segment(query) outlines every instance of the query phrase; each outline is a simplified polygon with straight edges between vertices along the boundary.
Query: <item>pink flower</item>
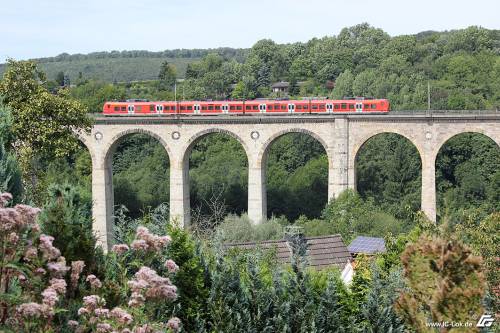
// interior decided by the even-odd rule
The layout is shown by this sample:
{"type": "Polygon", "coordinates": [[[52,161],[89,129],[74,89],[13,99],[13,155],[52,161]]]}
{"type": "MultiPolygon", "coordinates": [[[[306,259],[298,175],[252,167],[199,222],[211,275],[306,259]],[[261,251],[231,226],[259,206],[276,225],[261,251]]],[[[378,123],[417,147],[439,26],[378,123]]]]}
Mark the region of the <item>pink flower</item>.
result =
{"type": "Polygon", "coordinates": [[[90,283],[91,287],[91,288],[98,289],[102,287],[102,283],[101,282],[95,275],[92,274],[87,276],[86,281],[90,283]]]}
{"type": "Polygon", "coordinates": [[[35,274],[40,275],[44,275],[46,274],[46,270],[42,268],[38,268],[35,270],[35,274]]]}
{"type": "Polygon", "coordinates": [[[109,310],[105,308],[97,308],[94,310],[94,314],[98,317],[100,318],[102,317],[107,318],[109,315],[109,310]]]}
{"type": "Polygon", "coordinates": [[[134,240],[131,244],[132,249],[137,250],[144,250],[144,251],[148,249],[149,247],[146,241],[141,239],[137,240],[134,240]]]}
{"type": "Polygon", "coordinates": [[[52,245],[54,238],[51,236],[46,235],[42,234],[39,238],[40,240],[39,249],[42,251],[44,260],[45,259],[52,260],[56,259],[61,255],[59,250],[52,245]]]}
{"type": "Polygon", "coordinates": [[[56,292],[62,295],[63,294],[66,292],[66,287],[67,285],[65,280],[64,279],[60,279],[54,278],[50,280],[50,288],[54,289],[56,292]]]}
{"type": "Polygon", "coordinates": [[[177,272],[179,268],[178,266],[173,260],[169,259],[165,262],[165,264],[164,265],[170,273],[175,273],[177,272]]]}
{"type": "Polygon", "coordinates": [[[110,313],[111,317],[115,318],[120,324],[128,324],[132,323],[133,319],[133,318],[129,313],[122,309],[118,307],[115,307],[110,313]]]}
{"type": "Polygon", "coordinates": [[[8,242],[14,245],[19,241],[19,237],[16,232],[11,232],[8,238],[8,242]]]}
{"type": "Polygon", "coordinates": [[[32,302],[33,303],[24,303],[19,306],[18,307],[18,312],[24,317],[33,317],[37,318],[41,316],[42,314],[42,307],[40,304],[32,302]]]}
{"type": "Polygon", "coordinates": [[[129,246],[125,244],[115,244],[117,245],[113,245],[112,250],[114,252],[117,254],[122,254],[127,251],[129,250],[129,246]]]}
{"type": "Polygon", "coordinates": [[[70,280],[71,278],[71,284],[73,287],[74,288],[77,286],[79,277],[82,272],[85,265],[84,261],[73,261],[71,264],[71,275],[70,280]]]}
{"type": "Polygon", "coordinates": [[[43,298],[42,303],[52,308],[53,308],[58,300],[57,292],[53,289],[54,288],[49,287],[42,292],[42,296],[43,298]]]}
{"type": "Polygon", "coordinates": [[[73,320],[69,320],[67,323],[68,326],[74,329],[75,328],[80,324],[77,321],[73,320]]]}
{"type": "Polygon", "coordinates": [[[102,298],[96,295],[89,295],[91,296],[87,296],[83,297],[83,302],[85,307],[92,310],[96,309],[98,306],[103,305],[105,304],[105,300],[102,298]]]}
{"type": "Polygon", "coordinates": [[[91,313],[90,312],[87,308],[83,307],[81,307],[80,309],[79,307],[78,314],[79,316],[87,314],[91,313]]]}
{"type": "Polygon", "coordinates": [[[178,331],[181,322],[179,318],[175,317],[174,317],[170,319],[169,319],[167,323],[167,328],[168,328],[174,331],[174,332],[178,331]]]}
{"type": "Polygon", "coordinates": [[[107,323],[98,323],[96,327],[96,332],[101,333],[106,333],[111,331],[112,329],[111,325],[107,323]]]}
{"type": "Polygon", "coordinates": [[[29,262],[30,261],[34,260],[38,256],[38,252],[37,248],[32,246],[28,246],[24,254],[24,259],[29,262]]]}
{"type": "Polygon", "coordinates": [[[57,260],[57,262],[50,262],[46,265],[50,273],[54,276],[59,278],[64,276],[70,268],[71,267],[66,266],[66,262],[64,257],[60,256],[57,260]]]}
{"type": "Polygon", "coordinates": [[[1,193],[0,196],[0,208],[6,207],[5,206],[6,204],[13,199],[13,198],[11,194],[6,192],[7,193],[1,193]]]}

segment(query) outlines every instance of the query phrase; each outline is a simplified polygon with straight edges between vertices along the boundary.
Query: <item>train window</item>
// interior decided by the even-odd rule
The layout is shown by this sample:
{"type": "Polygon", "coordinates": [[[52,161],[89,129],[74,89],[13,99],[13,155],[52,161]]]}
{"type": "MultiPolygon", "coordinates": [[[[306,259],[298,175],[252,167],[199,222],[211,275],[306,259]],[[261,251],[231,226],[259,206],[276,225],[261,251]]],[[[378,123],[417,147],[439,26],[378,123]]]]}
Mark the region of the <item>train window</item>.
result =
{"type": "Polygon", "coordinates": [[[114,111],[120,111],[120,107],[116,106],[114,107],[114,111]]]}
{"type": "Polygon", "coordinates": [[[246,110],[251,110],[251,106],[249,105],[247,105],[246,108],[246,110]]]}
{"type": "Polygon", "coordinates": [[[166,105],[165,106],[165,110],[168,111],[170,110],[170,106],[166,105]]]}
{"type": "Polygon", "coordinates": [[[312,109],[314,110],[318,109],[318,106],[316,105],[312,105],[312,109]]]}
{"type": "Polygon", "coordinates": [[[325,109],[325,104],[320,104],[319,107],[319,109],[325,109]]]}
{"type": "Polygon", "coordinates": [[[209,109],[210,111],[214,109],[214,106],[213,105],[209,105],[208,107],[208,111],[209,109]]]}
{"type": "Polygon", "coordinates": [[[340,105],[339,104],[335,104],[334,107],[335,109],[339,109],[340,107],[340,105]]]}
{"type": "Polygon", "coordinates": [[[142,111],[142,106],[136,106],[136,111],[142,111]]]}
{"type": "Polygon", "coordinates": [[[205,106],[201,106],[201,110],[207,110],[207,107],[205,106]]]}
{"type": "Polygon", "coordinates": [[[296,106],[297,110],[301,110],[302,109],[302,105],[298,105],[296,106]]]}
{"type": "Polygon", "coordinates": [[[281,109],[284,110],[286,110],[286,106],[284,103],[282,106],[281,104],[281,109]]]}
{"type": "Polygon", "coordinates": [[[258,106],[257,105],[253,105],[253,110],[258,110],[258,106]]]}
{"type": "Polygon", "coordinates": [[[269,110],[273,110],[273,106],[272,105],[268,105],[267,108],[269,110]]]}
{"type": "Polygon", "coordinates": [[[236,107],[237,110],[242,110],[242,106],[239,105],[237,106],[236,107]]]}
{"type": "Polygon", "coordinates": [[[106,107],[109,108],[110,108],[110,104],[107,104],[106,107]]]}
{"type": "Polygon", "coordinates": [[[349,104],[349,109],[354,109],[354,104],[349,104]]]}
{"type": "Polygon", "coordinates": [[[181,105],[180,110],[186,110],[186,106],[182,106],[181,105]]]}
{"type": "Polygon", "coordinates": [[[346,109],[347,108],[347,104],[346,103],[342,103],[341,106],[342,109],[346,109]]]}
{"type": "Polygon", "coordinates": [[[230,108],[230,110],[234,110],[237,108],[233,105],[231,105],[230,108]]]}
{"type": "Polygon", "coordinates": [[[280,109],[280,105],[279,104],[275,104],[274,107],[275,110],[279,110],[280,109]]]}
{"type": "Polygon", "coordinates": [[[308,110],[309,106],[308,105],[304,105],[303,108],[304,110],[308,110]]]}
{"type": "Polygon", "coordinates": [[[364,104],[364,109],[369,109],[370,108],[370,104],[364,104]]]}
{"type": "Polygon", "coordinates": [[[376,109],[376,104],[371,104],[371,108],[374,109],[376,109]]]}
{"type": "Polygon", "coordinates": [[[152,103],[149,107],[149,111],[154,111],[155,109],[155,105],[153,104],[152,103]]]}
{"type": "Polygon", "coordinates": [[[220,110],[221,109],[220,105],[216,105],[215,108],[215,110],[220,110]]]}
{"type": "Polygon", "coordinates": [[[124,106],[122,106],[121,109],[121,111],[126,111],[126,107],[124,106]]]}

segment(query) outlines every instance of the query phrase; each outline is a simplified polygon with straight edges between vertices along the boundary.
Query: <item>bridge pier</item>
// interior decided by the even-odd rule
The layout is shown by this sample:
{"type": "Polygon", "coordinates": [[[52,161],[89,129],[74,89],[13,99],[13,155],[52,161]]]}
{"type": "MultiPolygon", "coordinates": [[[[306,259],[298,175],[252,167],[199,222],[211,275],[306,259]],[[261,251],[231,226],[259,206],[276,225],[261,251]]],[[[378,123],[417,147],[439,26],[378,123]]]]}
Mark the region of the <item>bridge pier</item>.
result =
{"type": "Polygon", "coordinates": [[[248,216],[251,222],[255,224],[258,224],[266,220],[267,216],[267,202],[266,179],[266,166],[260,161],[259,161],[257,156],[249,156],[248,167],[248,216]]]}
{"type": "Polygon", "coordinates": [[[190,206],[189,181],[189,165],[181,161],[172,160],[170,164],[170,208],[170,220],[179,225],[184,227],[189,226],[191,221],[190,206]]]}
{"type": "Polygon", "coordinates": [[[92,193],[93,201],[92,205],[93,225],[93,230],[97,239],[98,244],[102,246],[105,251],[110,248],[113,236],[113,231],[114,199],[112,179],[112,170],[108,165],[104,164],[100,166],[96,166],[93,162],[92,177],[92,193]]]}

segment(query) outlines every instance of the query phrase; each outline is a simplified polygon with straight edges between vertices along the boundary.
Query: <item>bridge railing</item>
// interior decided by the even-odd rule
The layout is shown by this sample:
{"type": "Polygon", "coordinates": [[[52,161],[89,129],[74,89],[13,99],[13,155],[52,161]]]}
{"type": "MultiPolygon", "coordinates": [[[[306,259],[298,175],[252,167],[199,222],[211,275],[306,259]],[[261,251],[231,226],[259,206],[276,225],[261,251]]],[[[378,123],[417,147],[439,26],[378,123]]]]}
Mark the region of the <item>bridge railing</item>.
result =
{"type": "Polygon", "coordinates": [[[424,116],[422,115],[433,116],[445,115],[456,116],[471,116],[475,115],[479,116],[492,115],[500,115],[500,110],[495,110],[403,110],[391,111],[390,114],[411,115],[419,115],[424,116]]]}

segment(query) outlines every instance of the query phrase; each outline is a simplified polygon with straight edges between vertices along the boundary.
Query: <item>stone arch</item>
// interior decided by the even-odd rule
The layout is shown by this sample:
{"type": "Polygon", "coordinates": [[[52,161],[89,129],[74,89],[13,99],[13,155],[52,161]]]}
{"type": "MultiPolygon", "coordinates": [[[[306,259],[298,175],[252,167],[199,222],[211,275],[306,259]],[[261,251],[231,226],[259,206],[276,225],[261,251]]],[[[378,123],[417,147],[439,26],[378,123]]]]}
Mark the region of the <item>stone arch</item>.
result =
{"type": "Polygon", "coordinates": [[[478,128],[465,129],[461,129],[452,131],[448,131],[441,136],[439,141],[434,146],[434,150],[433,154],[434,158],[433,164],[436,162],[437,155],[441,149],[449,140],[461,134],[479,134],[483,135],[487,137],[497,144],[500,149],[500,138],[495,138],[493,133],[490,133],[479,126],[478,128]]]}
{"type": "MultiPolygon", "coordinates": [[[[256,164],[261,171],[260,178],[261,178],[262,188],[263,205],[262,214],[265,219],[269,213],[274,214],[275,212],[271,207],[272,201],[269,195],[267,186],[268,178],[268,172],[267,168],[269,151],[270,151],[273,144],[280,138],[288,134],[302,134],[318,142],[319,142],[325,153],[327,161],[327,165],[326,190],[324,198],[326,203],[329,199],[331,190],[330,186],[331,176],[333,165],[333,154],[332,149],[333,149],[321,135],[309,129],[297,127],[293,127],[274,132],[264,140],[257,153],[256,164]]],[[[304,207],[311,207],[309,206],[305,205],[299,208],[300,213],[304,213],[304,207]]],[[[292,217],[294,213],[290,209],[292,217]]],[[[316,201],[317,202],[323,202],[320,200],[316,201]]],[[[277,198],[274,195],[273,198],[277,198]]]]}
{"type": "MultiPolygon", "coordinates": [[[[189,138],[181,150],[180,159],[176,161],[170,161],[175,164],[172,170],[181,170],[180,176],[182,179],[182,195],[179,191],[174,195],[178,197],[182,197],[183,205],[182,211],[184,224],[189,225],[191,218],[191,191],[189,169],[190,171],[189,160],[194,146],[201,140],[211,134],[224,134],[236,140],[241,146],[245,152],[245,155],[247,159],[247,174],[248,172],[248,164],[250,160],[248,144],[245,141],[241,136],[231,130],[214,127],[199,131],[198,131],[189,138]]],[[[175,197],[171,195],[171,199],[175,197]]]]}
{"type": "Polygon", "coordinates": [[[318,134],[314,132],[307,129],[301,128],[291,128],[283,130],[274,133],[265,141],[264,141],[260,150],[257,157],[257,161],[259,165],[265,165],[269,148],[275,140],[282,136],[286,134],[293,133],[302,133],[314,138],[316,140],[321,143],[326,152],[329,164],[333,163],[332,162],[332,158],[330,150],[328,145],[324,139],[318,134]]]}
{"type": "Polygon", "coordinates": [[[225,134],[237,140],[242,146],[244,150],[248,161],[250,157],[249,154],[249,148],[246,142],[241,136],[230,130],[223,129],[214,127],[215,128],[211,128],[204,130],[200,131],[191,136],[187,142],[186,146],[183,150],[183,155],[181,160],[182,166],[186,166],[186,163],[189,163],[189,158],[192,150],[196,143],[206,136],[210,134],[217,133],[225,134]]]}
{"type": "Polygon", "coordinates": [[[110,158],[113,154],[116,148],[120,142],[120,139],[128,135],[135,134],[145,134],[159,141],[166,151],[170,162],[172,159],[172,153],[169,147],[166,142],[161,136],[154,132],[146,129],[138,128],[132,128],[134,129],[129,129],[121,131],[113,136],[109,142],[103,150],[104,154],[104,158],[101,162],[104,169],[110,158]]]}
{"type": "Polygon", "coordinates": [[[76,136],[78,140],[79,141],[84,145],[89,152],[90,153],[92,166],[97,165],[98,161],[97,161],[95,152],[92,145],[88,142],[88,136],[85,136],[80,133],[77,133],[76,136]]]}
{"type": "Polygon", "coordinates": [[[359,151],[364,144],[372,138],[380,134],[397,134],[403,137],[413,144],[416,148],[419,154],[419,156],[423,164],[423,159],[425,158],[424,149],[418,141],[413,139],[412,137],[403,131],[396,129],[391,129],[389,130],[377,130],[369,131],[364,135],[356,142],[354,143],[353,156],[353,161],[355,162],[358,156],[359,151]]]}
{"type": "MultiPolygon", "coordinates": [[[[422,195],[422,188],[424,173],[424,158],[425,160],[424,150],[410,137],[402,132],[389,130],[391,131],[374,131],[363,136],[354,149],[352,163],[354,189],[362,193],[362,189],[358,187],[361,183],[358,172],[362,171],[359,169],[360,163],[360,158],[363,148],[370,140],[383,135],[395,135],[398,137],[398,141],[402,139],[411,144],[414,148],[418,157],[419,166],[416,170],[412,168],[407,170],[419,171],[414,178],[410,178],[409,180],[418,182],[417,188],[421,190],[419,195],[420,199],[420,207],[422,207],[423,198],[422,195]]],[[[364,169],[369,173],[362,179],[369,179],[371,184],[378,184],[371,182],[372,178],[369,176],[373,169],[364,169]]],[[[373,188],[369,186],[364,189],[369,189],[373,192],[373,188]]],[[[376,197],[382,192],[375,191],[376,197]]],[[[411,159],[415,158],[415,154],[413,151],[411,159]]],[[[378,191],[382,190],[381,186],[378,191]]],[[[411,162],[408,166],[413,164],[411,162]]],[[[380,174],[378,171],[376,174],[380,174]]]]}

